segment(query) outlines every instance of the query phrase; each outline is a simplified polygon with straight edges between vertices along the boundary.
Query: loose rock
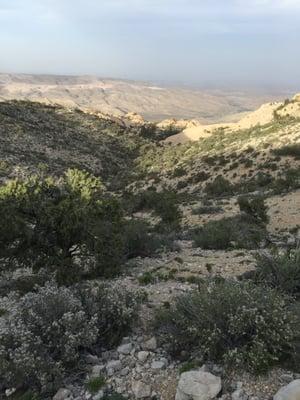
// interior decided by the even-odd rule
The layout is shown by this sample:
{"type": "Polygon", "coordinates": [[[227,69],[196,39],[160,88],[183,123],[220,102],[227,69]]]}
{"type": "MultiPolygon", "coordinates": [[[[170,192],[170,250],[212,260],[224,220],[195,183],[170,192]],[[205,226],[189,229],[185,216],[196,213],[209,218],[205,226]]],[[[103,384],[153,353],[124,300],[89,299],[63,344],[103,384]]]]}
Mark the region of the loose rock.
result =
{"type": "Polygon", "coordinates": [[[146,398],[151,396],[151,386],[141,381],[134,381],[132,384],[132,391],[135,397],[135,398],[139,399],[146,398]]]}
{"type": "Polygon", "coordinates": [[[157,349],[157,341],[155,337],[152,337],[152,338],[145,342],[143,346],[144,349],[147,350],[153,351],[157,349]]]}
{"type": "Polygon", "coordinates": [[[275,400],[299,400],[300,398],[300,379],[298,379],[293,381],[279,390],[273,398],[275,400]]]}
{"type": "Polygon", "coordinates": [[[133,347],[131,343],[125,343],[127,344],[120,345],[117,350],[120,353],[124,355],[128,355],[132,351],[133,347]]]}
{"type": "Polygon", "coordinates": [[[182,374],[181,375],[178,385],[175,400],[209,400],[215,398],[221,390],[221,379],[215,376],[210,373],[199,370],[195,371],[189,371],[182,374]]]}
{"type": "Polygon", "coordinates": [[[138,351],[137,357],[140,362],[144,363],[147,359],[150,353],[147,351],[140,351],[139,353],[138,351]]]}
{"type": "Polygon", "coordinates": [[[70,390],[64,388],[60,388],[53,398],[53,400],[71,400],[72,396],[72,394],[70,390]]]}

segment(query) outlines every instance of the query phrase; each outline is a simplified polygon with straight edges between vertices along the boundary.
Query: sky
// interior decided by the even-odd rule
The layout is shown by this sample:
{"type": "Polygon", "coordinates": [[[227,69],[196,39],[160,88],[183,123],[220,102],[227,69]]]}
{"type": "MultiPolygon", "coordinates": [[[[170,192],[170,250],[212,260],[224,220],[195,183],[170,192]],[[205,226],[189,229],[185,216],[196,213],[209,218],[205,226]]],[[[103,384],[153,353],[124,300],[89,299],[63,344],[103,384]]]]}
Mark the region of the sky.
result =
{"type": "Polygon", "coordinates": [[[89,75],[161,82],[176,82],[189,85],[223,85],[268,86],[300,88],[300,0],[78,0],[0,0],[0,72],[89,75]]]}

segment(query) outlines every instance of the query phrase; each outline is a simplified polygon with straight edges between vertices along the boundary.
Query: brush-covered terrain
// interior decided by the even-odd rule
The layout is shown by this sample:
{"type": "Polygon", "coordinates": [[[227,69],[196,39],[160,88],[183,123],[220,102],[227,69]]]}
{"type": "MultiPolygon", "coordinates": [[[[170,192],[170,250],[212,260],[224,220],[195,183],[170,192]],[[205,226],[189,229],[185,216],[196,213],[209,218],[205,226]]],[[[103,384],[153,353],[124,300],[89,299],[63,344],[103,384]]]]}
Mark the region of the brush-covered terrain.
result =
{"type": "Polygon", "coordinates": [[[0,397],[13,400],[148,399],[176,400],[198,399],[209,400],[216,396],[231,400],[269,399],[279,388],[300,377],[300,309],[300,96],[295,96],[292,100],[268,105],[261,110],[236,123],[209,127],[193,126],[192,142],[184,126],[172,121],[168,124],[135,123],[131,120],[103,117],[77,110],[25,101],[0,102],[0,397]]]}

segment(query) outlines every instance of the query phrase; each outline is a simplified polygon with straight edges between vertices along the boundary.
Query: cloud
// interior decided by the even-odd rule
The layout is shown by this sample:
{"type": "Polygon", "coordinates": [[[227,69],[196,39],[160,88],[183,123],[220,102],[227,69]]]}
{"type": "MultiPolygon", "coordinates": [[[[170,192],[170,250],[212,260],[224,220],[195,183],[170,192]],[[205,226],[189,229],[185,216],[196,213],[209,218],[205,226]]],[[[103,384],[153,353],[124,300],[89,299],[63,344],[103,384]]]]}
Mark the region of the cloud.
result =
{"type": "Polygon", "coordinates": [[[297,65],[300,61],[300,55],[296,50],[300,33],[300,0],[0,0],[0,71],[19,68],[20,72],[33,70],[63,72],[96,73],[110,75],[149,77],[181,79],[199,79],[208,76],[213,80],[217,76],[257,76],[264,71],[274,70],[274,65],[279,65],[290,80],[298,79],[297,65]]]}

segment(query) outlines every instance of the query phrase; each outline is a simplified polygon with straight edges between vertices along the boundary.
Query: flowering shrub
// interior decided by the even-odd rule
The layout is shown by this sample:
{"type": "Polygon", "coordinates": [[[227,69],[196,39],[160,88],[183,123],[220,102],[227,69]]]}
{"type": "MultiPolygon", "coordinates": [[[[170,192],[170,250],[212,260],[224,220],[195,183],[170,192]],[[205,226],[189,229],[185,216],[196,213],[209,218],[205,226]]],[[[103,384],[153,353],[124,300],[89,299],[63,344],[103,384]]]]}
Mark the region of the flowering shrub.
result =
{"type": "Polygon", "coordinates": [[[96,318],[98,330],[99,331],[97,342],[103,345],[113,345],[130,330],[132,322],[136,319],[139,306],[144,299],[145,295],[143,291],[137,291],[133,294],[118,282],[109,284],[95,284],[93,287],[88,284],[82,286],[78,289],[78,293],[86,313],[89,318],[96,318]]]}
{"type": "Polygon", "coordinates": [[[251,283],[242,283],[230,281],[217,281],[209,284],[205,283],[197,291],[178,297],[174,305],[169,309],[160,310],[156,320],[156,324],[163,338],[172,345],[172,351],[177,353],[183,350],[187,351],[197,359],[223,362],[228,365],[244,366],[253,371],[265,370],[271,365],[284,358],[288,352],[293,351],[293,341],[296,337],[296,317],[289,312],[287,300],[274,290],[256,286],[251,283]]]}
{"type": "Polygon", "coordinates": [[[271,287],[276,288],[283,292],[296,296],[300,296],[300,249],[292,250],[281,254],[277,252],[273,254],[269,254],[265,252],[257,255],[256,280],[265,284],[271,287]]]}
{"type": "Polygon", "coordinates": [[[193,242],[195,247],[200,247],[204,249],[215,249],[219,250],[227,249],[231,247],[253,249],[258,247],[260,243],[267,235],[265,227],[257,222],[253,217],[245,214],[244,214],[218,220],[211,220],[204,225],[196,228],[192,234],[193,242]]]}
{"type": "Polygon", "coordinates": [[[122,286],[116,287],[101,285],[97,287],[73,290],[69,288],[58,287],[52,283],[38,289],[36,293],[29,293],[19,300],[12,298],[9,308],[6,303],[7,312],[0,319],[0,386],[5,389],[7,387],[22,387],[37,388],[43,392],[57,389],[66,371],[71,368],[75,368],[80,357],[82,350],[89,349],[95,344],[107,345],[111,343],[112,339],[116,340],[121,334],[123,329],[128,331],[131,321],[136,315],[139,299],[125,290],[122,286]]]}

